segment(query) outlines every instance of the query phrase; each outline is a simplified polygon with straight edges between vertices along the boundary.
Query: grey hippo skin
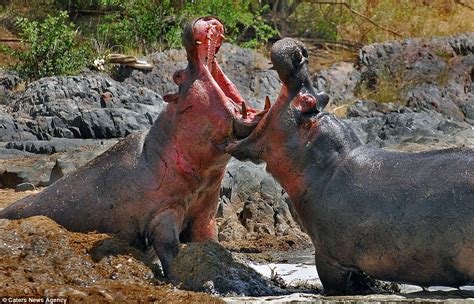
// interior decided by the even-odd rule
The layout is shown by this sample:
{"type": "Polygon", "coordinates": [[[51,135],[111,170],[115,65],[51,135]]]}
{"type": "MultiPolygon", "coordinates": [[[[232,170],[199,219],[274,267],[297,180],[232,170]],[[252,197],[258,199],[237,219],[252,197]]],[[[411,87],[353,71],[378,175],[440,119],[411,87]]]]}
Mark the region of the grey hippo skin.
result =
{"type": "Polygon", "coordinates": [[[36,195],[24,198],[3,210],[0,217],[14,219],[40,215],[48,216],[68,229],[81,232],[95,231],[113,234],[140,248],[146,248],[148,243],[153,246],[161,262],[164,274],[169,275],[169,265],[178,252],[180,240],[199,242],[216,239],[215,213],[217,208],[220,186],[230,155],[225,153],[225,143],[235,137],[241,138],[246,131],[248,135],[259,118],[254,110],[242,105],[243,99],[219,67],[214,57],[224,38],[224,27],[216,18],[204,17],[196,20],[185,27],[184,40],[188,58],[188,68],[176,72],[172,79],[179,85],[179,93],[166,95],[167,106],[148,132],[138,133],[129,136],[95,159],[73,173],[66,176],[36,195]],[[245,118],[241,115],[242,107],[246,109],[245,118]]]}
{"type": "Polygon", "coordinates": [[[275,43],[272,50],[272,61],[283,83],[278,99],[250,136],[229,145],[227,150],[240,160],[249,159],[255,162],[262,160],[267,163],[267,169],[279,182],[287,192],[301,224],[309,234],[315,247],[316,266],[326,293],[352,293],[367,292],[368,286],[360,282],[367,275],[377,279],[428,286],[439,285],[456,287],[474,282],[474,150],[459,148],[417,153],[391,152],[362,144],[351,128],[339,119],[323,110],[329,99],[323,94],[315,94],[308,75],[306,50],[303,45],[291,39],[286,38],[275,43]]]}

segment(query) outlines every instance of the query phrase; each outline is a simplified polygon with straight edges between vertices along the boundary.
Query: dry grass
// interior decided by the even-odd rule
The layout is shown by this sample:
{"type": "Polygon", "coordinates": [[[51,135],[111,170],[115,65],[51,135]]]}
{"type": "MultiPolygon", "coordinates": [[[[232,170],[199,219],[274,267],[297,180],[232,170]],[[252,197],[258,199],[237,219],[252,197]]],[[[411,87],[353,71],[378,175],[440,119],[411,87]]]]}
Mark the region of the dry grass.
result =
{"type": "Polygon", "coordinates": [[[0,187],[0,208],[4,208],[22,198],[29,195],[37,193],[41,191],[41,189],[31,191],[17,192],[16,193],[14,189],[1,189],[0,187]]]}
{"type": "MultiPolygon", "coordinates": [[[[363,1],[351,1],[355,9],[373,20],[377,23],[398,33],[404,37],[429,37],[439,35],[450,35],[456,33],[474,31],[474,10],[468,7],[459,4],[453,0],[367,0],[363,1]]],[[[383,41],[392,39],[399,38],[388,32],[374,26],[365,20],[352,15],[351,21],[339,25],[340,38],[354,40],[366,43],[383,41]]],[[[460,0],[464,3],[472,7],[474,6],[474,0],[460,0]]]]}
{"type": "Polygon", "coordinates": [[[390,102],[405,105],[406,101],[401,98],[401,91],[412,83],[405,81],[402,73],[397,73],[397,75],[393,75],[387,71],[383,71],[378,77],[374,88],[369,87],[366,82],[361,83],[361,84],[356,90],[356,96],[362,99],[366,99],[375,100],[379,102],[386,103],[390,102]]]}

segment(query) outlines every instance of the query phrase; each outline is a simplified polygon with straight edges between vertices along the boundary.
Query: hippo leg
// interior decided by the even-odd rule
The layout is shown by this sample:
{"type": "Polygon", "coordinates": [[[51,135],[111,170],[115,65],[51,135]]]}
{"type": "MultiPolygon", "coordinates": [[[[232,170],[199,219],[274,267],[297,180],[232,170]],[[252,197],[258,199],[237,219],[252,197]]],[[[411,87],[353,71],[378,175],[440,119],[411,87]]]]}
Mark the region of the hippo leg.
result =
{"type": "Polygon", "coordinates": [[[180,228],[182,224],[182,218],[176,210],[170,209],[161,213],[153,219],[150,225],[150,236],[151,244],[155,250],[160,260],[164,276],[168,278],[170,271],[170,266],[173,260],[179,252],[179,238],[180,228]]]}
{"type": "Polygon", "coordinates": [[[203,210],[197,211],[194,214],[192,225],[191,233],[191,241],[196,242],[217,241],[217,231],[215,215],[217,209],[217,205],[212,204],[211,202],[219,202],[219,190],[206,192],[206,194],[199,198],[200,202],[199,206],[207,206],[203,210]]]}
{"type": "Polygon", "coordinates": [[[324,293],[329,295],[334,294],[339,294],[343,293],[348,294],[365,294],[378,291],[375,280],[370,277],[366,274],[356,269],[345,269],[339,266],[334,266],[324,260],[324,258],[320,259],[316,258],[316,265],[319,276],[324,288],[324,293]]]}
{"type": "Polygon", "coordinates": [[[341,269],[337,267],[331,265],[320,258],[316,257],[316,266],[321,282],[324,287],[324,293],[327,294],[339,293],[342,291],[347,291],[347,280],[349,276],[349,272],[341,269]]]}

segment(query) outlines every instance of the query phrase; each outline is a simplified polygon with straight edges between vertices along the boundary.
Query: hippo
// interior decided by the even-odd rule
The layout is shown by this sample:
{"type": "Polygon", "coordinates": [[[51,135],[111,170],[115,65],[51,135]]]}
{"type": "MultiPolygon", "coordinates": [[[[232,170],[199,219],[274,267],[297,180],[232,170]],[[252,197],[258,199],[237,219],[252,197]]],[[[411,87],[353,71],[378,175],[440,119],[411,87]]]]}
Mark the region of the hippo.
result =
{"type": "Polygon", "coordinates": [[[225,150],[225,145],[228,141],[247,136],[260,118],[260,113],[246,105],[236,88],[221,70],[215,58],[224,38],[224,25],[214,17],[202,17],[184,27],[183,41],[187,54],[188,64],[186,68],[175,73],[173,79],[179,87],[179,93],[164,96],[167,105],[148,131],[130,135],[76,171],[64,177],[37,194],[20,200],[6,208],[0,214],[1,218],[16,219],[39,215],[48,216],[69,230],[81,232],[96,231],[111,234],[143,249],[154,248],[161,263],[164,275],[168,277],[170,264],[179,250],[179,242],[192,242],[216,241],[216,215],[221,181],[224,175],[226,166],[231,157],[225,150]]]}
{"type": "Polygon", "coordinates": [[[316,94],[309,78],[307,52],[303,44],[285,37],[272,46],[271,59],[282,83],[280,96],[248,137],[229,143],[227,151],[240,160],[265,161],[267,170],[281,185],[288,194],[297,219],[309,235],[315,248],[315,263],[326,294],[365,293],[375,291],[369,283],[376,279],[427,286],[459,286],[474,283],[474,151],[463,147],[416,153],[393,152],[363,144],[348,125],[324,109],[329,99],[324,93],[316,94]]]}

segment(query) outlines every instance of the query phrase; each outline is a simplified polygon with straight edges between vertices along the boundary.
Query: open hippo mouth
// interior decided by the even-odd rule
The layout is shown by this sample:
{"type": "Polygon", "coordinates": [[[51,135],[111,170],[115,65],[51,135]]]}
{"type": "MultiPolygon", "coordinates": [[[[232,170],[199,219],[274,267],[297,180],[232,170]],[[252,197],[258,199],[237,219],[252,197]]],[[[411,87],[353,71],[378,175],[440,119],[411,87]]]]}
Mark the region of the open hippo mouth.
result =
{"type": "Polygon", "coordinates": [[[196,61],[199,73],[208,73],[217,86],[225,96],[222,101],[227,112],[232,118],[232,134],[230,140],[242,139],[250,135],[252,131],[270,107],[269,100],[267,99],[264,111],[258,111],[247,105],[235,86],[222,71],[216,60],[216,54],[225,38],[224,33],[225,30],[223,24],[215,17],[209,16],[195,20],[192,24],[191,29],[192,33],[185,33],[185,43],[188,54],[194,55],[190,59],[196,61]]]}
{"type": "Polygon", "coordinates": [[[271,53],[271,61],[282,83],[282,87],[279,95],[275,103],[270,107],[270,101],[266,99],[266,106],[263,112],[262,119],[250,134],[246,134],[245,138],[235,140],[226,146],[226,151],[239,159],[245,159],[250,155],[257,155],[258,158],[264,149],[262,142],[271,138],[275,138],[280,140],[284,133],[291,132],[295,127],[295,132],[300,132],[300,128],[317,132],[312,126],[317,126],[317,120],[323,117],[328,113],[322,112],[329,101],[329,96],[323,92],[317,93],[312,85],[308,67],[308,52],[302,43],[290,38],[285,38],[278,41],[273,45],[271,53]],[[276,137],[275,134],[277,128],[280,132],[276,137]]]}

